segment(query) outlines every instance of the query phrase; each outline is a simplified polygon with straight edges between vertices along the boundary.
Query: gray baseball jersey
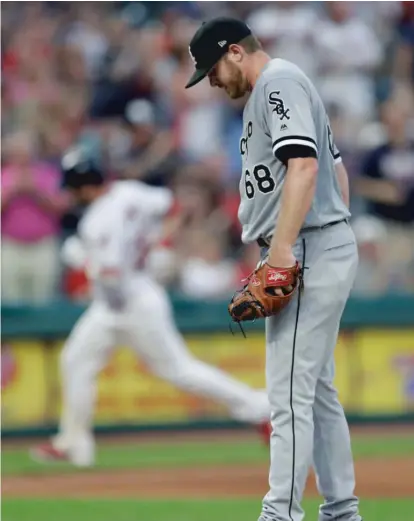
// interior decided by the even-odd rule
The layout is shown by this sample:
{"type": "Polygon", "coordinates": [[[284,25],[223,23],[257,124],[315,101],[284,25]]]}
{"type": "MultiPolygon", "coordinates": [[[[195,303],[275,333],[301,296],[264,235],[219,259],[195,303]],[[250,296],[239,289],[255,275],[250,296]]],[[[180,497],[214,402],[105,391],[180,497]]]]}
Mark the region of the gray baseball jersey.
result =
{"type": "Polygon", "coordinates": [[[239,217],[243,227],[243,242],[251,242],[260,238],[267,239],[272,235],[279,213],[288,157],[317,157],[319,166],[316,193],[300,234],[293,248],[293,255],[307,268],[304,277],[304,291],[296,294],[292,303],[279,314],[266,319],[266,381],[272,413],[271,462],[269,477],[269,493],[264,497],[260,521],[302,521],[304,516],[301,501],[309,466],[313,462],[316,473],[318,488],[325,501],[319,511],[319,521],[339,519],[346,521],[362,521],[358,511],[358,500],[354,494],[355,481],[348,426],[334,386],[334,353],[341,316],[355,276],[358,259],[355,238],[349,225],[345,222],[316,231],[308,229],[345,220],[350,214],[342,199],[334,164],[342,159],[334,143],[328,119],[321,100],[311,82],[295,65],[280,59],[269,61],[255,86],[244,110],[244,131],[240,144],[243,166],[239,217]]]}
{"type": "Polygon", "coordinates": [[[279,211],[284,180],[287,169],[283,161],[283,147],[294,145],[311,148],[318,159],[319,168],[316,192],[312,205],[304,224],[304,228],[323,225],[349,217],[349,212],[342,199],[340,189],[335,171],[335,163],[341,161],[340,153],[335,146],[327,115],[319,95],[308,77],[295,65],[282,59],[273,59],[266,65],[253,90],[244,110],[243,121],[243,133],[240,143],[243,170],[240,185],[241,202],[239,210],[239,218],[243,228],[242,241],[248,243],[260,238],[269,238],[273,232],[279,211]]]}

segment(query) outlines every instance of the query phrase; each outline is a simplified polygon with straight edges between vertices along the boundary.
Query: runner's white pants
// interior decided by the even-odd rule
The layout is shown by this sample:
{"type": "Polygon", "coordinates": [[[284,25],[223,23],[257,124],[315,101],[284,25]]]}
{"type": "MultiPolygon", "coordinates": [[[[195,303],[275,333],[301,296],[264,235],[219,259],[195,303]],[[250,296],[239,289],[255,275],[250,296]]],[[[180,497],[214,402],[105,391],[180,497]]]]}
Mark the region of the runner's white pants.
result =
{"type": "Polygon", "coordinates": [[[270,415],[270,408],[265,391],[253,389],[221,371],[192,357],[175,325],[168,297],[163,288],[150,279],[141,277],[136,283],[136,296],[123,314],[112,313],[102,302],[93,302],[76,324],[66,342],[61,355],[61,368],[63,399],[63,408],[59,433],[54,439],[55,446],[68,452],[73,463],[86,466],[94,463],[94,440],[92,432],[97,376],[106,365],[113,350],[117,345],[128,345],[138,354],[153,374],[171,383],[184,391],[212,399],[226,406],[233,417],[237,420],[254,423],[265,421],[270,415]]]}

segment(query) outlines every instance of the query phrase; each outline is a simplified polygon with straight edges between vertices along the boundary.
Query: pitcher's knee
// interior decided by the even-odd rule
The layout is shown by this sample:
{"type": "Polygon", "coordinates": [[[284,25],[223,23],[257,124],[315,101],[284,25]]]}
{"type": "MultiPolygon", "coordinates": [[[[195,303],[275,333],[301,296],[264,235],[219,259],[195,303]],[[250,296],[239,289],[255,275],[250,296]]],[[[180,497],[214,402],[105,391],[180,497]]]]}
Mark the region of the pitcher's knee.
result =
{"type": "Polygon", "coordinates": [[[293,392],[291,396],[290,395],[278,396],[274,396],[270,395],[269,399],[272,411],[276,411],[274,412],[281,415],[286,415],[292,414],[292,410],[304,410],[309,412],[310,415],[315,401],[315,397],[314,393],[307,393],[299,391],[300,392],[293,392]]]}
{"type": "Polygon", "coordinates": [[[313,411],[311,406],[304,408],[305,407],[297,408],[293,408],[288,405],[288,407],[280,408],[276,408],[276,409],[272,407],[271,412],[271,420],[272,424],[277,425],[284,425],[292,421],[293,416],[295,423],[306,423],[313,422],[313,411]]]}
{"type": "Polygon", "coordinates": [[[343,416],[344,414],[343,408],[340,403],[337,391],[332,385],[327,387],[318,387],[317,392],[315,397],[314,410],[314,414],[317,416],[321,416],[326,417],[327,414],[337,416],[343,416]]]}

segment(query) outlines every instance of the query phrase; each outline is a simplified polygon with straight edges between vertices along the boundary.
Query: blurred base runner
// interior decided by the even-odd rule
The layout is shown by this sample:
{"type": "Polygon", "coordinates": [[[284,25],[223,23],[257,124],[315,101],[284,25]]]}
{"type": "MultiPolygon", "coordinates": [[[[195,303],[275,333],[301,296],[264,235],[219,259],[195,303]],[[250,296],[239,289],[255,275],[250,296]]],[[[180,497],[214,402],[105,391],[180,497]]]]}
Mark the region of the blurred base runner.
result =
{"type": "Polygon", "coordinates": [[[34,458],[43,460],[68,459],[75,465],[88,466],[95,464],[95,443],[92,431],[97,375],[105,366],[115,346],[121,344],[129,345],[145,363],[152,373],[187,392],[210,398],[225,405],[235,419],[256,424],[267,423],[269,416],[269,407],[266,392],[254,390],[223,372],[194,358],[187,348],[174,323],[169,301],[165,291],[148,277],[141,275],[134,282],[136,296],[128,312],[118,316],[111,314],[98,302],[93,303],[76,324],[63,349],[60,360],[63,392],[63,411],[58,435],[50,443],[33,449],[32,454],[34,458]]]}
{"type": "Polygon", "coordinates": [[[80,200],[89,206],[78,228],[80,249],[84,248],[84,258],[93,286],[93,302],[75,326],[64,346],[60,360],[63,392],[63,410],[58,434],[50,443],[33,449],[32,456],[37,459],[48,460],[67,458],[75,465],[90,466],[95,462],[95,444],[92,430],[98,373],[105,367],[114,348],[119,344],[130,346],[143,361],[152,373],[185,391],[215,400],[226,406],[232,416],[237,420],[259,424],[269,421],[270,407],[265,390],[254,390],[221,371],[194,358],[187,348],[175,325],[167,293],[144,269],[143,258],[174,202],[170,190],[150,187],[134,181],[119,181],[111,184],[104,182],[103,173],[78,152],[71,152],[64,168],[66,183],[80,200]]]}

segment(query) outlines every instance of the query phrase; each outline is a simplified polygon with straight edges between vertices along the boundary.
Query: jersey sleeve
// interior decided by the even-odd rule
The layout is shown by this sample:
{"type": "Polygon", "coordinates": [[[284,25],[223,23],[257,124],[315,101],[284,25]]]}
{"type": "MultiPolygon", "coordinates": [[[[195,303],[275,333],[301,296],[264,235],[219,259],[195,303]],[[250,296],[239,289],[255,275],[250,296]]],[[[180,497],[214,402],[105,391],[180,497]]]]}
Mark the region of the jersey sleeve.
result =
{"type": "Polygon", "coordinates": [[[310,95],[297,80],[286,78],[276,78],[269,81],[265,86],[264,92],[265,100],[265,119],[272,141],[272,150],[276,158],[285,164],[290,159],[302,157],[318,157],[318,153],[315,124],[312,114],[310,95]]]}
{"type": "Polygon", "coordinates": [[[86,252],[83,244],[80,238],[76,235],[72,235],[65,240],[62,245],[60,252],[60,258],[64,265],[74,269],[84,269],[86,265],[86,252]]]}
{"type": "Polygon", "coordinates": [[[158,217],[165,216],[171,208],[173,206],[174,200],[172,192],[168,188],[153,187],[140,183],[134,182],[135,184],[134,188],[135,192],[133,197],[141,211],[151,216],[158,217]]]}
{"type": "Polygon", "coordinates": [[[342,162],[342,157],[340,152],[337,147],[335,142],[333,141],[334,160],[334,164],[337,164],[342,162]]]}

